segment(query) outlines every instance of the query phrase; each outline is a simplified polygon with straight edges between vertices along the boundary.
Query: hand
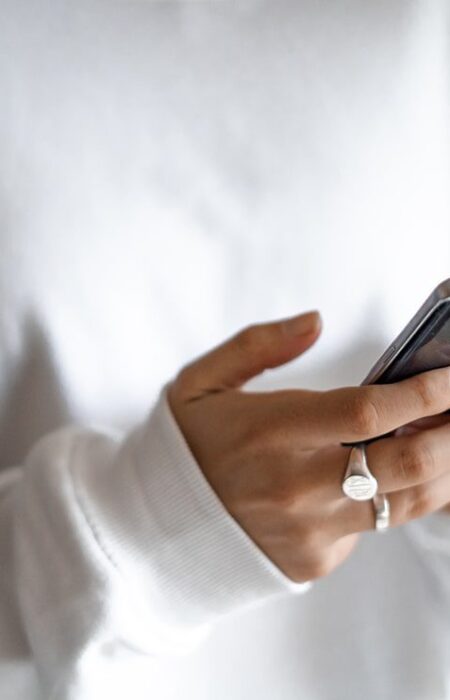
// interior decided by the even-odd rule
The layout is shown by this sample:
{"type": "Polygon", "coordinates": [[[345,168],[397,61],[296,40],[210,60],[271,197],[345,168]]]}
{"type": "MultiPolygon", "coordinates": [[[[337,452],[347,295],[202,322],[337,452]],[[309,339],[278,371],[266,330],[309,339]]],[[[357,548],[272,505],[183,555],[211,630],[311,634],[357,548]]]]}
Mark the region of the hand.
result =
{"type": "MultiPolygon", "coordinates": [[[[249,327],[183,369],[169,387],[168,396],[171,409],[203,473],[229,512],[273,562],[290,578],[300,582],[326,575],[348,557],[362,531],[374,529],[373,502],[354,502],[342,494],[341,487],[350,449],[340,442],[357,442],[383,435],[420,419],[441,413],[450,407],[450,368],[433,370],[394,384],[343,388],[326,391],[285,390],[253,394],[239,389],[244,383],[265,370],[288,362],[312,346],[320,333],[320,317],[316,311],[287,320],[249,327]]],[[[438,425],[404,434],[396,433],[367,445],[368,464],[379,484],[379,492],[389,494],[392,525],[398,525],[441,508],[450,501],[450,425],[438,419],[438,425]]]]}
{"type": "MultiPolygon", "coordinates": [[[[446,413],[426,418],[420,419],[396,431],[396,434],[416,434],[430,428],[446,425],[450,426],[450,415],[446,413]]],[[[442,509],[443,512],[450,515],[450,500],[442,509]]]]}

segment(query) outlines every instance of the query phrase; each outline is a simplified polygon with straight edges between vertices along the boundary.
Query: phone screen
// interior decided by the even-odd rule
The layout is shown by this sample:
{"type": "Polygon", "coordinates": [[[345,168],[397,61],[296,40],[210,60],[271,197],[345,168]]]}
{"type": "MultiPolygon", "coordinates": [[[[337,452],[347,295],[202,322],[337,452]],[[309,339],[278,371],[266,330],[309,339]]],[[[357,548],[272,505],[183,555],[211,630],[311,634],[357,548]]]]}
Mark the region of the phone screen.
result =
{"type": "Polygon", "coordinates": [[[378,384],[395,382],[428,370],[450,365],[450,301],[439,305],[423,325],[409,340],[403,349],[390,365],[374,383],[378,384]]]}

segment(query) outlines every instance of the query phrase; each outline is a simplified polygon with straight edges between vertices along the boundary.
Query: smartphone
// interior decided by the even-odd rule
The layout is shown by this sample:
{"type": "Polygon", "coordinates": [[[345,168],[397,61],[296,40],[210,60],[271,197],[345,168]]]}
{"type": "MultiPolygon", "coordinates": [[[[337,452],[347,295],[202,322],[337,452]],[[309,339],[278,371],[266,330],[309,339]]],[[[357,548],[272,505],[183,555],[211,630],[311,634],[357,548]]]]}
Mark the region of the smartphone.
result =
{"type": "Polygon", "coordinates": [[[382,355],[369,372],[361,384],[383,384],[396,382],[421,372],[450,365],[450,278],[437,286],[407,325],[382,355]]]}

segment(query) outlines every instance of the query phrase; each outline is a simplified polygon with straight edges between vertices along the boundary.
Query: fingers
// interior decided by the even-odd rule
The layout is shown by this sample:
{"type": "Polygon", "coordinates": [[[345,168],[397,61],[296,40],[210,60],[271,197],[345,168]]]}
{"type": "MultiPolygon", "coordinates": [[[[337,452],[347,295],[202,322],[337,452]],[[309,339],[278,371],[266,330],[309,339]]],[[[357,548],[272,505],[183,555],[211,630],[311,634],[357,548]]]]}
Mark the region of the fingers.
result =
{"type": "Polygon", "coordinates": [[[277,414],[280,421],[294,425],[306,439],[308,447],[320,447],[327,444],[339,442],[355,443],[369,440],[391,432],[402,426],[419,419],[441,413],[450,408],[450,368],[445,367],[420,374],[393,384],[342,388],[324,392],[304,391],[283,391],[274,393],[273,401],[278,404],[277,414]]]}
{"type": "MultiPolygon", "coordinates": [[[[368,466],[378,482],[378,493],[387,495],[391,509],[391,526],[399,525],[442,508],[450,502],[450,424],[446,423],[414,434],[388,438],[372,443],[366,447],[368,466]]],[[[302,488],[308,490],[308,498],[314,509],[323,509],[324,504],[331,504],[335,530],[340,536],[372,529],[376,526],[373,501],[354,501],[342,494],[342,481],[347,465],[350,448],[336,446],[315,451],[302,475],[302,488]]]]}
{"type": "Polygon", "coordinates": [[[407,435],[416,433],[427,428],[431,428],[446,424],[450,424],[450,417],[447,411],[446,413],[419,419],[405,426],[400,428],[396,431],[396,435],[407,435]]]}
{"type": "MultiPolygon", "coordinates": [[[[378,492],[388,494],[430,482],[450,472],[450,424],[446,424],[410,435],[382,439],[366,446],[366,454],[368,466],[378,483],[378,492]]],[[[322,502],[343,498],[342,483],[347,466],[351,447],[333,446],[316,451],[302,471],[302,480],[308,479],[308,484],[316,483],[317,498],[322,502]]]]}
{"type": "Polygon", "coordinates": [[[391,526],[403,525],[410,521],[430,514],[444,507],[450,500],[450,473],[446,473],[440,477],[431,481],[400,491],[394,492],[388,496],[390,502],[391,514],[390,522],[391,526]]]}
{"type": "MultiPolygon", "coordinates": [[[[433,512],[450,503],[450,425],[446,424],[411,435],[385,439],[369,445],[366,449],[368,465],[378,482],[378,492],[386,495],[389,501],[391,514],[390,519],[390,526],[400,525],[433,512]]],[[[345,534],[373,529],[375,521],[373,501],[359,502],[339,497],[340,501],[336,511],[337,520],[345,534]]],[[[336,463],[336,471],[343,475],[345,469],[346,459],[336,463]]]]}
{"type": "Polygon", "coordinates": [[[366,454],[369,467],[378,482],[380,493],[387,493],[422,484],[437,478],[450,470],[450,424],[444,425],[412,434],[389,438],[374,442],[366,447],[366,454]]]}
{"type": "MultiPolygon", "coordinates": [[[[446,473],[434,480],[399,491],[387,494],[390,507],[390,527],[406,524],[410,521],[428,515],[441,509],[450,502],[450,473],[446,473]]],[[[373,530],[375,526],[375,513],[372,501],[358,502],[347,499],[336,515],[336,525],[344,535],[373,530]]]]}
{"type": "Polygon", "coordinates": [[[185,367],[176,380],[181,392],[188,398],[196,398],[206,393],[239,387],[247,381],[267,369],[279,366],[295,358],[307,350],[318,338],[321,328],[320,315],[316,310],[295,317],[274,322],[249,326],[222,344],[185,367]]]}

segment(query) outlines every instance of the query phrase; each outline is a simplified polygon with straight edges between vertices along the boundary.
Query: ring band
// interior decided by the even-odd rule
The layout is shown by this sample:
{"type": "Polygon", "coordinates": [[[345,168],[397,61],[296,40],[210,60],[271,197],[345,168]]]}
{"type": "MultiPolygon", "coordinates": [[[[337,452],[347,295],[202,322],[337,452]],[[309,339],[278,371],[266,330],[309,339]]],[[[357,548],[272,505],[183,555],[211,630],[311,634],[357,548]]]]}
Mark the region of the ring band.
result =
{"type": "Polygon", "coordinates": [[[350,452],[347,466],[342,483],[342,489],[345,495],[351,499],[358,501],[364,501],[372,499],[376,495],[378,488],[378,482],[369,470],[364,444],[360,444],[352,447],[350,452]]]}
{"type": "Polygon", "coordinates": [[[375,529],[379,532],[385,532],[389,526],[390,520],[390,505],[388,499],[386,495],[377,494],[373,499],[374,506],[375,512],[375,529]]]}

